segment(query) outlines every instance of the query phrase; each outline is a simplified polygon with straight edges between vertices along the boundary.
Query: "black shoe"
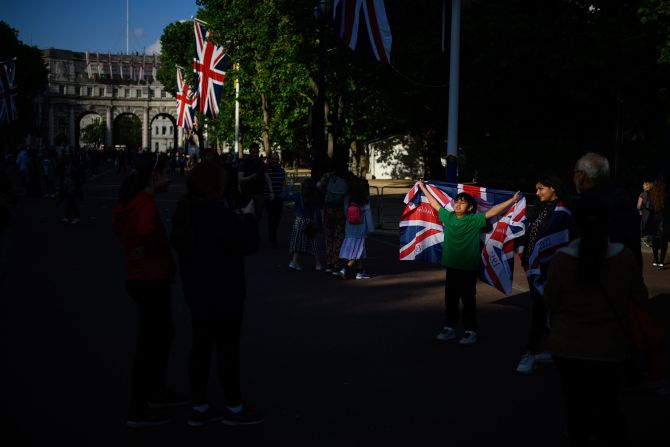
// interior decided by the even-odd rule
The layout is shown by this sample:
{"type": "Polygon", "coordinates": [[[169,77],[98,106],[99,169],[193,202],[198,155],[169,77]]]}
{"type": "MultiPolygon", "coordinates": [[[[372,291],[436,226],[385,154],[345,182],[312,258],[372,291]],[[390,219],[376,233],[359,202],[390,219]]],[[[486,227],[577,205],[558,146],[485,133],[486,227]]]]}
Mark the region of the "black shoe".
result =
{"type": "Polygon", "coordinates": [[[215,408],[210,405],[208,409],[204,412],[198,411],[192,408],[187,421],[187,425],[194,427],[200,427],[204,426],[209,423],[214,422],[220,422],[224,417],[224,412],[221,410],[215,408]]]}
{"type": "Polygon", "coordinates": [[[234,413],[227,408],[223,410],[223,417],[221,421],[224,425],[232,426],[253,425],[262,423],[264,420],[263,416],[258,412],[250,409],[245,405],[243,405],[242,411],[238,413],[234,413]]]}
{"type": "Polygon", "coordinates": [[[154,409],[146,409],[139,411],[131,411],[128,417],[126,424],[127,428],[142,428],[153,427],[167,424],[172,421],[170,416],[154,409]]]}
{"type": "Polygon", "coordinates": [[[151,398],[147,403],[150,408],[165,408],[182,406],[188,404],[189,400],[185,397],[171,390],[166,388],[162,393],[157,396],[151,398]]]}

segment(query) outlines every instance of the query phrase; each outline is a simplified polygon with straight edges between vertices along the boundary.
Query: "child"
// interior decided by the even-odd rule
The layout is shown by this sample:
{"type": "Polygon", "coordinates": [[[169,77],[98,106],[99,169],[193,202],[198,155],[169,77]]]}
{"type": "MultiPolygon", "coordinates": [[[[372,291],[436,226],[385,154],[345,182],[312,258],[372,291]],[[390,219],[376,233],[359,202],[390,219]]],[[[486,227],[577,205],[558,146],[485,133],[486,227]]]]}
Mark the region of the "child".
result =
{"type": "Polygon", "coordinates": [[[445,325],[436,338],[442,341],[447,341],[457,338],[454,329],[460,317],[459,308],[459,299],[463,304],[463,322],[465,333],[458,343],[465,345],[471,345],[477,341],[476,303],[475,299],[477,276],[481,267],[481,256],[480,233],[486,226],[486,220],[502,213],[518,200],[519,192],[515,193],[512,198],[493,207],[485,213],[476,213],[477,205],[473,197],[466,193],[459,193],[454,199],[453,212],[446,210],[428,191],[421,180],[418,185],[423,193],[428,199],[432,207],[438,212],[438,216],[444,227],[444,238],[442,263],[446,268],[445,295],[445,325]]]}
{"type": "Polygon", "coordinates": [[[374,229],[369,203],[369,186],[367,180],[353,176],[351,183],[351,190],[350,195],[344,200],[344,210],[346,218],[345,229],[345,237],[339,253],[339,258],[347,261],[344,267],[340,270],[333,273],[342,278],[346,278],[352,270],[355,265],[356,269],[355,279],[368,279],[371,277],[364,272],[362,264],[362,259],[366,257],[365,244],[365,240],[368,233],[374,229]]]}
{"type": "Polygon", "coordinates": [[[322,266],[319,257],[319,242],[317,235],[321,227],[321,220],[319,206],[319,194],[315,182],[310,178],[306,178],[301,185],[301,192],[296,194],[288,195],[287,200],[294,201],[294,220],[289,245],[289,253],[293,256],[288,266],[291,269],[299,271],[303,269],[298,262],[299,255],[300,253],[313,255],[315,260],[315,270],[322,271],[322,266]]]}

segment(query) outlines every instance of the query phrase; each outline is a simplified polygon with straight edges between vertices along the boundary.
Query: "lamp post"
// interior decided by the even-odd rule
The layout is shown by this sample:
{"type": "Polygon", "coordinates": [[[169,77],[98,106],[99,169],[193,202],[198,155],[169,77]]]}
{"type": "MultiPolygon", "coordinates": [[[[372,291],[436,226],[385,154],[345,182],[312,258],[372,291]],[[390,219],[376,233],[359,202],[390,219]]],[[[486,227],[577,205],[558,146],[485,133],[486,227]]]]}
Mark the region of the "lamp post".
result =
{"type": "Polygon", "coordinates": [[[447,158],[446,177],[447,182],[456,182],[457,172],[458,138],[459,72],[460,32],[461,0],[452,0],[451,34],[450,51],[449,101],[448,122],[447,158]]]}

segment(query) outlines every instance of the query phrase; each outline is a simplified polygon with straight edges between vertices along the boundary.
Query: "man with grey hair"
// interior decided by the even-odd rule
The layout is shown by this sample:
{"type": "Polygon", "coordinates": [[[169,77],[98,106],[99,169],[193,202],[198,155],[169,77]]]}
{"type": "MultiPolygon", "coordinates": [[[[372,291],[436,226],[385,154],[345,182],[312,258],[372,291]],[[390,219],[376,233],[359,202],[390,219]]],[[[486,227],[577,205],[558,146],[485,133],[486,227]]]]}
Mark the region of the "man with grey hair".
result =
{"type": "Polygon", "coordinates": [[[581,199],[601,203],[608,212],[608,226],[607,230],[611,242],[619,242],[632,251],[641,265],[642,260],[640,236],[639,215],[636,209],[635,199],[629,198],[623,189],[615,186],[610,177],[610,166],[606,157],[593,152],[589,152],[578,159],[575,165],[573,181],[581,199]]]}

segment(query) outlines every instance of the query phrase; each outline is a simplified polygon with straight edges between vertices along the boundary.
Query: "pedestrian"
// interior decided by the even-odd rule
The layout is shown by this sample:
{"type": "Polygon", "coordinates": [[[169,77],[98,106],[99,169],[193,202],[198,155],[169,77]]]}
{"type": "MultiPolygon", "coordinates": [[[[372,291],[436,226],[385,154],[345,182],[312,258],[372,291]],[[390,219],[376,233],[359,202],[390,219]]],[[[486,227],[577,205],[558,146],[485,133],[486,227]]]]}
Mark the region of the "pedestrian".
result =
{"type": "Polygon", "coordinates": [[[245,261],[244,256],[258,247],[258,228],[253,213],[253,201],[242,209],[234,209],[224,201],[225,178],[226,172],[220,165],[208,161],[196,165],[187,177],[187,192],[179,201],[175,211],[170,239],[177,252],[184,296],[190,311],[193,338],[188,368],[192,405],[187,424],[196,427],[220,421],[228,425],[250,425],[262,422],[263,417],[243,402],[240,387],[240,341],[246,295],[245,261]],[[208,400],[207,385],[209,381],[211,357],[216,349],[217,375],[226,399],[225,408],[219,409],[208,400]]]}
{"type": "Polygon", "coordinates": [[[55,198],[56,196],[55,182],[56,172],[56,165],[55,154],[53,150],[49,149],[46,154],[42,158],[41,164],[42,166],[42,173],[44,178],[46,189],[46,198],[55,198]]]}
{"type": "Polygon", "coordinates": [[[655,181],[649,191],[649,213],[647,229],[648,233],[651,237],[652,245],[653,261],[652,265],[660,269],[664,268],[666,255],[668,246],[668,237],[670,231],[667,227],[670,223],[669,217],[668,204],[669,197],[664,180],[660,178],[655,181]]]}
{"type": "Polygon", "coordinates": [[[323,194],[324,198],[323,211],[326,251],[326,266],[325,271],[328,273],[338,274],[340,270],[343,266],[340,262],[339,255],[345,232],[345,225],[344,200],[350,189],[349,176],[346,163],[340,162],[336,162],[335,167],[332,171],[325,173],[317,183],[317,187],[323,194]]]}
{"type": "Polygon", "coordinates": [[[174,336],[174,326],[172,317],[170,284],[175,274],[175,264],[160,213],[155,202],[155,196],[168,190],[167,159],[156,153],[147,152],[137,156],[134,169],[120,186],[119,202],[114,210],[112,228],[122,242],[126,258],[127,272],[126,287],[129,295],[137,306],[138,314],[137,342],[133,362],[131,382],[131,402],[127,422],[129,428],[138,428],[164,424],[170,422],[170,417],[162,412],[162,408],[186,404],[186,400],[166,386],[166,372],[170,349],[174,336]]]}
{"type": "Polygon", "coordinates": [[[647,298],[647,292],[635,254],[621,243],[613,243],[608,240],[609,205],[605,202],[591,197],[576,203],[575,214],[579,238],[557,252],[549,268],[544,298],[551,320],[551,330],[548,340],[548,348],[551,353],[561,381],[565,403],[569,438],[572,446],[600,445],[615,446],[628,446],[626,423],[620,402],[623,374],[631,352],[627,306],[629,302],[643,303],[647,298]]]}
{"type": "Polygon", "coordinates": [[[60,187],[60,194],[61,200],[65,202],[65,215],[62,220],[65,224],[78,224],[80,221],[79,209],[76,201],[82,198],[83,192],[84,173],[81,166],[70,152],[66,152],[59,167],[60,187]]]}
{"type": "Polygon", "coordinates": [[[424,183],[421,179],[418,184],[422,192],[428,199],[432,207],[438,212],[438,216],[444,227],[444,235],[442,263],[446,268],[445,293],[445,322],[443,328],[436,338],[442,341],[448,341],[456,338],[455,328],[460,318],[459,301],[463,303],[463,316],[464,336],[459,340],[459,344],[468,345],[476,343],[478,328],[476,314],[476,290],[477,276],[481,269],[481,245],[480,234],[485,229],[488,219],[501,214],[516,202],[519,196],[518,192],[511,198],[491,208],[484,213],[477,213],[477,203],[472,196],[464,192],[457,194],[453,202],[453,211],[449,211],[441,206],[425,187],[424,183]]]}
{"type": "Polygon", "coordinates": [[[17,202],[11,180],[6,168],[7,169],[4,156],[0,158],[0,287],[7,276],[10,263],[9,259],[11,247],[11,229],[14,212],[17,202]]]}
{"type": "Polygon", "coordinates": [[[649,234],[648,229],[650,209],[650,191],[653,185],[653,180],[644,180],[642,186],[643,190],[638,197],[637,206],[640,216],[640,228],[641,234],[644,238],[643,242],[646,247],[651,249],[652,236],[649,234]]]}
{"type": "Polygon", "coordinates": [[[274,200],[274,194],[272,191],[272,185],[270,179],[267,174],[265,165],[259,156],[260,149],[258,144],[254,142],[250,146],[248,156],[243,159],[239,166],[239,173],[238,180],[240,185],[242,196],[245,201],[253,200],[255,208],[255,218],[260,221],[265,209],[265,204],[264,189],[267,187],[270,192],[269,195],[270,200],[274,200]]]}
{"type": "Polygon", "coordinates": [[[352,276],[358,280],[371,278],[364,270],[363,261],[366,257],[366,250],[365,243],[368,233],[374,231],[374,225],[369,200],[369,185],[366,179],[352,176],[350,180],[350,192],[343,202],[343,211],[346,217],[344,239],[342,243],[338,258],[344,260],[345,264],[336,274],[342,278],[352,276]]]}
{"type": "Polygon", "coordinates": [[[551,360],[550,354],[540,351],[540,346],[548,334],[547,317],[547,312],[542,295],[546,280],[547,270],[555,251],[569,242],[572,225],[572,215],[567,206],[561,180],[555,175],[543,175],[537,181],[535,187],[539,202],[528,216],[524,247],[521,257],[521,262],[527,275],[531,305],[531,320],[526,349],[515,371],[524,374],[530,374],[535,370],[537,362],[545,362],[551,360]]]}
{"type": "Polygon", "coordinates": [[[299,255],[302,254],[313,256],[315,261],[315,270],[319,271],[323,270],[319,255],[320,249],[320,245],[318,236],[322,228],[319,204],[319,194],[314,181],[308,177],[301,184],[301,189],[299,193],[292,194],[287,196],[287,200],[294,202],[294,219],[291,233],[289,241],[289,252],[291,256],[291,260],[288,266],[290,269],[300,271],[302,268],[299,263],[299,255]]]}
{"type": "Polygon", "coordinates": [[[282,167],[280,161],[279,154],[274,152],[270,155],[266,171],[271,183],[271,189],[265,189],[267,203],[268,223],[268,238],[270,246],[274,248],[277,246],[277,232],[282,215],[284,206],[283,192],[285,187],[286,179],[286,172],[282,167]]]}
{"type": "Polygon", "coordinates": [[[24,146],[20,150],[16,157],[15,162],[18,168],[22,187],[26,188],[28,184],[28,173],[29,159],[28,148],[24,146]]]}

